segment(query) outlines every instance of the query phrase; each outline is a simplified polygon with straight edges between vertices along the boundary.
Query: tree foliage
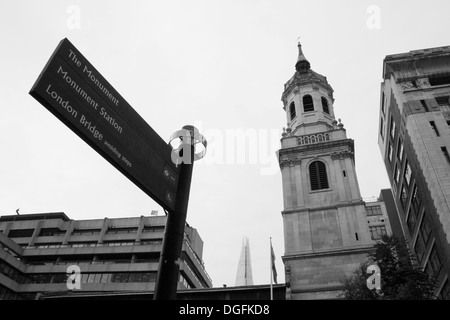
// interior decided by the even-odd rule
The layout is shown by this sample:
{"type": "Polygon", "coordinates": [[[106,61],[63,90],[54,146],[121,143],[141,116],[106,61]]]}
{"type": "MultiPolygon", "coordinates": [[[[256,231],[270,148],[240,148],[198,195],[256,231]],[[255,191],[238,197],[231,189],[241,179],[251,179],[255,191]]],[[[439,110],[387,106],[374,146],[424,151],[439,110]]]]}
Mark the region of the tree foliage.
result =
{"type": "Polygon", "coordinates": [[[433,294],[435,286],[427,273],[419,269],[414,262],[416,258],[410,253],[405,240],[394,237],[383,236],[381,240],[377,243],[373,252],[369,254],[369,259],[358,268],[351,277],[347,278],[344,282],[344,289],[341,298],[352,300],[430,300],[435,298],[433,294]],[[369,289],[367,285],[367,280],[371,274],[367,274],[367,268],[374,264],[379,266],[381,275],[381,290],[373,289],[369,289]]]}

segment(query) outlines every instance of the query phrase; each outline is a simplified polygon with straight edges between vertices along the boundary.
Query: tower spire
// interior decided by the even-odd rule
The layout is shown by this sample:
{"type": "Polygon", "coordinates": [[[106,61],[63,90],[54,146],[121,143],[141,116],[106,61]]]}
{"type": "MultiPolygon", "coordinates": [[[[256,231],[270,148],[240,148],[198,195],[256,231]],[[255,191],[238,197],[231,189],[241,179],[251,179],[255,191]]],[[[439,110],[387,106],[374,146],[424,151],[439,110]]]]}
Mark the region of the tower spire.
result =
{"type": "Polygon", "coordinates": [[[302,47],[300,41],[298,41],[298,47],[299,53],[297,61],[295,65],[296,70],[301,73],[306,73],[310,68],[310,64],[309,62],[304,55],[302,51],[302,47]]]}

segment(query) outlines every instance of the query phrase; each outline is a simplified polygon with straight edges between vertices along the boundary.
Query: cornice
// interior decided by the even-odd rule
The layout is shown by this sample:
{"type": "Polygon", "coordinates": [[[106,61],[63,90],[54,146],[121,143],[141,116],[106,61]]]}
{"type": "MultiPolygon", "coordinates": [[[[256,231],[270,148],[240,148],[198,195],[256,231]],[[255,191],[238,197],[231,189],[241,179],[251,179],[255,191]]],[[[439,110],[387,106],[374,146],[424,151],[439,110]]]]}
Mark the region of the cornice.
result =
{"type": "Polygon", "coordinates": [[[375,243],[372,244],[369,244],[349,247],[345,248],[332,248],[324,250],[310,250],[302,253],[298,252],[298,253],[285,254],[282,258],[284,262],[291,260],[296,260],[303,259],[325,257],[327,256],[346,255],[362,253],[367,253],[371,252],[375,250],[375,243]]]}
{"type": "Polygon", "coordinates": [[[288,157],[289,158],[280,158],[279,164],[281,169],[288,166],[291,167],[302,164],[301,163],[301,158],[296,157],[292,158],[288,157]]]}
{"type": "Polygon", "coordinates": [[[341,157],[341,152],[343,157],[348,157],[347,153],[351,153],[351,155],[354,159],[354,140],[350,139],[342,139],[340,140],[332,140],[318,143],[302,145],[298,145],[293,147],[287,148],[281,148],[279,151],[280,160],[283,156],[287,156],[292,155],[292,157],[298,157],[299,154],[304,154],[306,155],[298,158],[310,157],[313,155],[326,152],[328,154],[341,157]],[[339,147],[346,147],[351,150],[343,150],[339,147]]]}
{"type": "Polygon", "coordinates": [[[335,209],[336,210],[339,208],[352,206],[356,206],[365,205],[365,202],[361,199],[362,200],[352,201],[348,201],[332,205],[313,207],[306,207],[298,209],[288,209],[281,211],[282,215],[288,214],[292,214],[306,212],[310,212],[327,210],[331,210],[335,209]]]}
{"type": "Polygon", "coordinates": [[[331,155],[331,159],[334,160],[338,160],[348,158],[354,159],[354,152],[346,150],[339,152],[333,152],[331,155]]]}

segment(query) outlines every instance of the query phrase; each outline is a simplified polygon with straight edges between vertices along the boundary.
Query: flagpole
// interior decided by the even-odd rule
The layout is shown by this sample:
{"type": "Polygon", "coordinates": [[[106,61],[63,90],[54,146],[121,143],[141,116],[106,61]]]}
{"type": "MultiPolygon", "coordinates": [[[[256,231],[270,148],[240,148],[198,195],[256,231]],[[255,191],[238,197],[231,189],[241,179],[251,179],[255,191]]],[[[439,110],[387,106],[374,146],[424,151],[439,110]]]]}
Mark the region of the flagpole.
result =
{"type": "Polygon", "coordinates": [[[272,262],[273,264],[272,257],[272,247],[271,236],[270,238],[270,251],[269,249],[270,255],[270,286],[270,300],[273,300],[273,293],[272,276],[272,262]]]}

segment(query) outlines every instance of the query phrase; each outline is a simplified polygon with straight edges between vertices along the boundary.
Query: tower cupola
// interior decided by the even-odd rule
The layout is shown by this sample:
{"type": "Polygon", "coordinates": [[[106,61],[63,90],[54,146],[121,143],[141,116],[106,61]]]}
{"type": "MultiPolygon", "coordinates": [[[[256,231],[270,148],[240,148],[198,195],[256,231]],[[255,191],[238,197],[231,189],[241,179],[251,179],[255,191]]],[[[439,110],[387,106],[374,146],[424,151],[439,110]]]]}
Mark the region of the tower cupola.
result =
{"type": "Polygon", "coordinates": [[[291,128],[294,135],[302,135],[320,131],[332,130],[334,128],[333,121],[335,120],[333,104],[334,103],[333,90],[325,77],[312,70],[310,63],[305,56],[303,52],[301,43],[298,43],[298,57],[295,66],[296,72],[285,85],[282,97],[283,107],[286,112],[287,120],[287,125],[291,128]]]}

